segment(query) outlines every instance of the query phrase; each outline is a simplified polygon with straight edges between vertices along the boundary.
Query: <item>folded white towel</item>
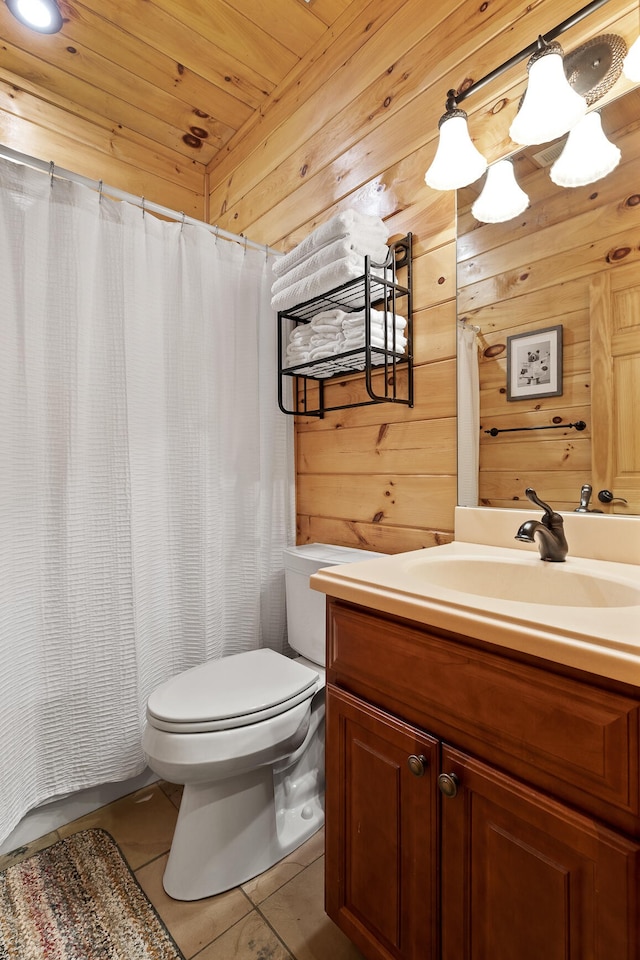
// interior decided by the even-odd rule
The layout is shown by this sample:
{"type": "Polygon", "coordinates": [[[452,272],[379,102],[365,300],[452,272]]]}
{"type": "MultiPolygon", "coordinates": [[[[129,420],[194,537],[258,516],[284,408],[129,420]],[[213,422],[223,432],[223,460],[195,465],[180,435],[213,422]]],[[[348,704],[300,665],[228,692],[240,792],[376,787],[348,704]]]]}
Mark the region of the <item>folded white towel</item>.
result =
{"type": "Polygon", "coordinates": [[[362,257],[350,255],[323,267],[312,274],[287,287],[272,298],[271,305],[274,310],[281,311],[305,302],[349,281],[354,280],[363,275],[364,271],[364,261],[362,257]]]}
{"type": "MultiPolygon", "coordinates": [[[[373,238],[370,242],[365,238],[361,241],[347,237],[339,238],[316,250],[288,270],[280,272],[272,285],[271,291],[274,296],[288,286],[300,280],[326,265],[348,256],[354,256],[362,258],[368,255],[374,263],[383,264],[386,260],[388,253],[388,248],[386,244],[373,238]]],[[[275,265],[281,262],[275,260],[274,269],[275,274],[275,265]]]]}
{"type": "MultiPolygon", "coordinates": [[[[348,238],[355,246],[353,251],[366,255],[370,251],[357,249],[363,244],[374,246],[386,243],[388,232],[381,218],[362,214],[355,210],[349,209],[338,214],[317,228],[287,254],[274,261],[273,271],[275,276],[280,277],[314,252],[340,238],[348,238]]],[[[373,251],[369,254],[375,259],[373,251]]]]}

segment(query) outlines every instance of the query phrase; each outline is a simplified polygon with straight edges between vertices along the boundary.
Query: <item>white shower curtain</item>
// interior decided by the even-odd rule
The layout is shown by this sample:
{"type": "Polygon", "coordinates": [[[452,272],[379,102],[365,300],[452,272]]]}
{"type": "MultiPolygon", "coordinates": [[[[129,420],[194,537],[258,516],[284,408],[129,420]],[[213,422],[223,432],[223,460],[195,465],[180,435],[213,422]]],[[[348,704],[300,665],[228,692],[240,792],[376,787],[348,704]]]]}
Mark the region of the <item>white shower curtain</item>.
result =
{"type": "Polygon", "coordinates": [[[270,307],[270,266],[264,253],[216,238],[206,228],[161,221],[132,205],[107,199],[85,187],[0,159],[0,560],[0,840],[6,837],[26,811],[50,798],[97,784],[130,778],[145,768],[140,745],[146,699],[158,682],[196,663],[262,645],[280,649],[286,644],[282,548],[294,539],[291,423],[276,410],[276,327],[270,307]]]}
{"type": "Polygon", "coordinates": [[[458,488],[457,493],[458,506],[478,507],[479,472],[479,378],[477,329],[458,320],[457,325],[457,432],[458,436],[457,455],[458,488]]]}

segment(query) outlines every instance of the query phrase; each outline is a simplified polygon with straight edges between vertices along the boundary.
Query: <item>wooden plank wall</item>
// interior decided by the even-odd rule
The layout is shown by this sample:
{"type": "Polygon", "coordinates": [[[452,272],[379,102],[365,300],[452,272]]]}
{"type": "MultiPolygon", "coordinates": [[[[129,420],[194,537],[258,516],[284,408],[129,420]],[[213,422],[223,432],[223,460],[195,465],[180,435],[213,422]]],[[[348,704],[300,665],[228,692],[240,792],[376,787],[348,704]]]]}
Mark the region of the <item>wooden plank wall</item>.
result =
{"type": "MultiPolygon", "coordinates": [[[[0,144],[38,159],[51,160],[58,166],[195,217],[203,218],[205,164],[190,157],[179,139],[193,116],[189,98],[197,105],[201,93],[190,77],[185,79],[185,94],[175,95],[177,64],[169,57],[147,47],[148,60],[140,61],[138,48],[129,50],[130,36],[96,14],[86,4],[75,7],[63,33],[43,36],[20,25],[8,12],[2,22],[3,36],[0,40],[0,144]],[[133,69],[128,73],[107,57],[97,54],[95,49],[116,50],[133,69]],[[170,123],[159,118],[170,113],[170,123]],[[150,82],[141,79],[145,72],[150,82]]],[[[116,12],[126,28],[134,15],[125,3],[116,12]]],[[[98,10],[105,6],[95,0],[98,10]]]]}
{"type": "MultiPolygon", "coordinates": [[[[423,178],[436,149],[437,125],[448,91],[481,77],[576,11],[576,0],[466,0],[430,5],[421,0],[397,0],[391,11],[387,0],[355,0],[331,30],[330,45],[314,49],[272,95],[260,117],[254,117],[227,145],[208,172],[209,220],[286,251],[336,211],[351,207],[384,217],[391,236],[414,233],[415,408],[387,404],[331,413],[323,421],[298,420],[296,425],[298,541],[323,540],[393,553],[451,540],[456,492],[455,335],[456,299],[455,196],[427,189],[423,178]]],[[[511,150],[507,131],[524,87],[525,67],[520,65],[466,102],[473,137],[490,161],[511,150]]],[[[605,30],[634,36],[637,29],[637,0],[613,0],[565,36],[566,50],[605,30]]],[[[348,395],[349,383],[333,388],[348,395]]]]}
{"type": "MultiPolygon", "coordinates": [[[[576,11],[576,0],[451,0],[436,4],[418,0],[353,0],[270,95],[263,109],[249,117],[209,165],[178,158],[172,146],[104,121],[91,102],[76,103],[62,62],[46,64],[48,97],[39,96],[38,76],[24,80],[17,50],[4,43],[0,104],[0,142],[122,189],[199,217],[285,251],[338,210],[352,207],[384,217],[391,236],[414,233],[415,408],[386,405],[332,413],[323,421],[296,423],[299,541],[322,540],[395,552],[451,540],[456,497],[455,340],[456,295],[455,196],[427,189],[423,178],[436,150],[438,121],[449,88],[459,88],[481,77],[576,11]]],[[[507,130],[526,82],[523,65],[508,72],[466,102],[472,135],[490,161],[510,152],[507,130]]],[[[638,0],[610,0],[604,7],[566,35],[567,50],[596,34],[610,30],[630,39],[638,30],[638,0]]]]}
{"type": "Polygon", "coordinates": [[[518,181],[531,200],[524,214],[508,223],[478,225],[467,207],[458,209],[458,313],[480,328],[480,409],[481,429],[479,494],[482,505],[521,508],[524,488],[529,484],[558,509],[571,510],[578,504],[581,485],[592,480],[591,424],[590,285],[594,277],[640,261],[640,251],[635,240],[640,226],[640,89],[635,89],[603,111],[606,134],[622,150],[622,162],[612,173],[597,183],[568,191],[555,186],[544,168],[529,157],[542,148],[531,148],[518,154],[515,164],[518,181]],[[563,326],[563,391],[560,397],[506,401],[507,337],[559,324],[563,326]],[[485,431],[493,427],[501,430],[569,424],[584,420],[588,427],[583,431],[566,428],[538,432],[513,432],[493,437],[485,431]]]}

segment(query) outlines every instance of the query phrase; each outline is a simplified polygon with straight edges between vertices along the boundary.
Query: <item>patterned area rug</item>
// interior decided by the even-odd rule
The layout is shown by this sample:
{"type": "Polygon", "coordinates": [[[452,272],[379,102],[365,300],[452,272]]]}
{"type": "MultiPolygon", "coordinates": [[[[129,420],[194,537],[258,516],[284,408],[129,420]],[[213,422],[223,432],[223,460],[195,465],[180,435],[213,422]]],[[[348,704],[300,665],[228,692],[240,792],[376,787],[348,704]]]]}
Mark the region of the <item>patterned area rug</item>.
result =
{"type": "Polygon", "coordinates": [[[112,837],[102,829],[80,831],[0,873],[0,960],[185,960],[135,878],[112,837]]]}

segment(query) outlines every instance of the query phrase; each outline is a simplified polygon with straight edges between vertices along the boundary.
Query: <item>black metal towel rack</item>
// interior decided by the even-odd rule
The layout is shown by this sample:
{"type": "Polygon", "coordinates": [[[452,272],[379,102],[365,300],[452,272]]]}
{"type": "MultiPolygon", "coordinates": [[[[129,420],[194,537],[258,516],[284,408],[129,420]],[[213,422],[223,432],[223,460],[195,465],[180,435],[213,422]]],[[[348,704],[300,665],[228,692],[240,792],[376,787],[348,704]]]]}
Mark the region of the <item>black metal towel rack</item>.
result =
{"type": "Polygon", "coordinates": [[[587,426],[586,422],[581,420],[574,423],[551,425],[534,426],[510,428],[499,429],[495,427],[483,431],[492,436],[497,436],[499,433],[551,429],[561,429],[574,428],[579,431],[585,430],[587,426]]]}

